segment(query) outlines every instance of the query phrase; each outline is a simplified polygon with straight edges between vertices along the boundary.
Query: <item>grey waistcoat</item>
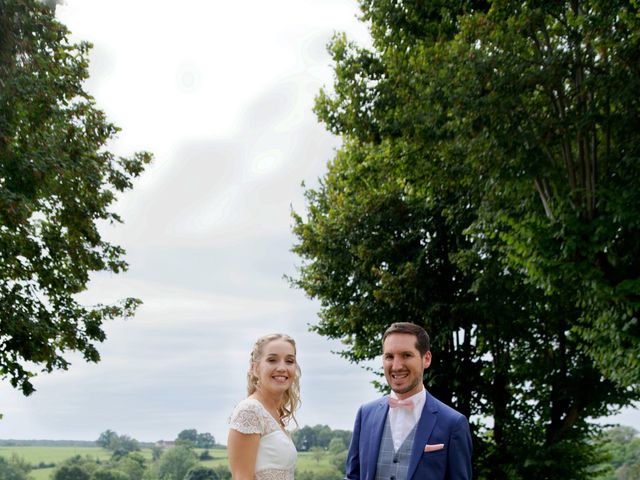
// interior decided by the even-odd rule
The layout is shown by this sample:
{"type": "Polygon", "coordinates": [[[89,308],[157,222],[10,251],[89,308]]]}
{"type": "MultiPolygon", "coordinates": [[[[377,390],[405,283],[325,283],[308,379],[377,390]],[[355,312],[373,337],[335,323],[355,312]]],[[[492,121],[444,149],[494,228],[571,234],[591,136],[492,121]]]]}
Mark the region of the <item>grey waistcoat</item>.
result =
{"type": "Polygon", "coordinates": [[[403,442],[398,451],[395,451],[391,432],[389,416],[387,416],[383,432],[378,456],[375,480],[407,480],[407,476],[417,425],[410,431],[407,437],[403,442]]]}

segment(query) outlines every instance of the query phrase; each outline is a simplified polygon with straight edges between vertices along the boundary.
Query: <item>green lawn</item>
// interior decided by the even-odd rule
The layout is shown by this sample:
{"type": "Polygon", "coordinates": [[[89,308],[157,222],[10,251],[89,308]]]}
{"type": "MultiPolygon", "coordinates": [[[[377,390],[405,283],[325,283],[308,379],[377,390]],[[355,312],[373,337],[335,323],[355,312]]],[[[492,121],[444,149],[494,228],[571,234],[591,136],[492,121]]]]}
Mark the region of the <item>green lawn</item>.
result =
{"type": "MultiPolygon", "coordinates": [[[[65,460],[76,455],[86,456],[103,461],[109,460],[111,454],[107,450],[97,447],[18,446],[1,446],[0,451],[0,457],[9,458],[14,454],[35,466],[41,462],[59,465],[65,460]]],[[[330,456],[327,452],[320,455],[309,452],[302,452],[298,454],[297,471],[332,471],[336,468],[330,463],[330,456]]],[[[200,462],[206,466],[213,467],[222,465],[228,466],[227,450],[223,448],[212,448],[207,450],[212,459],[200,462]]],[[[34,480],[49,480],[55,468],[32,469],[29,476],[34,480]]],[[[147,459],[151,460],[151,449],[142,449],[141,452],[147,459]]],[[[194,449],[199,456],[205,449],[194,449]]]]}
{"type": "MultiPolygon", "coordinates": [[[[41,462],[48,464],[55,463],[57,466],[67,459],[77,455],[86,456],[103,461],[107,460],[111,457],[111,453],[104,449],[97,447],[69,447],[47,446],[0,446],[0,456],[9,459],[12,455],[16,455],[33,466],[37,465],[41,462]]],[[[50,480],[51,475],[56,468],[39,468],[33,469],[30,473],[30,477],[34,480],[50,480]]],[[[141,452],[147,459],[151,459],[151,449],[142,449],[141,452]]]]}
{"type": "Polygon", "coordinates": [[[110,458],[111,454],[107,450],[97,447],[73,447],[29,446],[0,446],[0,457],[9,458],[14,454],[22,458],[32,465],[35,465],[41,462],[48,463],[59,463],[66,459],[77,455],[88,456],[102,460],[106,460],[110,458]]]}
{"type": "Polygon", "coordinates": [[[56,468],[47,468],[45,469],[40,469],[32,470],[29,475],[32,480],[50,480],[51,476],[56,468]]]}
{"type": "MultiPolygon", "coordinates": [[[[228,457],[226,448],[213,448],[211,449],[207,449],[211,457],[213,457],[211,460],[201,461],[201,464],[208,467],[213,467],[221,465],[228,466],[228,457]]],[[[206,449],[195,449],[196,453],[199,455],[206,449]]]]}
{"type": "Polygon", "coordinates": [[[319,457],[319,459],[316,459],[315,453],[309,452],[299,452],[296,465],[298,470],[307,470],[312,471],[328,469],[333,469],[335,468],[330,461],[330,455],[326,452],[322,453],[319,457]]]}

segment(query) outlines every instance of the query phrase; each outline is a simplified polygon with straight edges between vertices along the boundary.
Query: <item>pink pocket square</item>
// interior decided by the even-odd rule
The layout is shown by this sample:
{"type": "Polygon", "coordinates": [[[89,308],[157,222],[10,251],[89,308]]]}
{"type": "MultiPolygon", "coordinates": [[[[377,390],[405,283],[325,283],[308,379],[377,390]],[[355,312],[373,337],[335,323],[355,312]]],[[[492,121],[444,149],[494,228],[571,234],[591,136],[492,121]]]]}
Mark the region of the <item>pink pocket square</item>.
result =
{"type": "Polygon", "coordinates": [[[424,452],[432,452],[444,449],[444,444],[440,443],[442,444],[426,444],[424,448],[424,452]]]}

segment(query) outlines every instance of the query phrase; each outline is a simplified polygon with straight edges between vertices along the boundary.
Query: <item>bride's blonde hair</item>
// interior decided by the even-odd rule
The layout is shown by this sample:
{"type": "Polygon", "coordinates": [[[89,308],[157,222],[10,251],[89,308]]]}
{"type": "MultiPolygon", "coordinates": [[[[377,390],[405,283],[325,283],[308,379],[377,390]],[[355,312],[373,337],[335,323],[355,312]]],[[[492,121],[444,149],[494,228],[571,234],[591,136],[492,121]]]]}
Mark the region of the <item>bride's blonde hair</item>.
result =
{"type": "MultiPolygon", "coordinates": [[[[250,361],[250,367],[247,376],[247,394],[251,395],[257,390],[258,382],[258,378],[254,373],[254,367],[260,360],[264,352],[265,345],[274,340],[282,339],[293,345],[295,355],[296,351],[296,345],[294,339],[285,334],[276,333],[269,334],[259,338],[255,343],[251,352],[250,361]]],[[[294,413],[300,404],[300,387],[299,380],[301,376],[301,370],[296,360],[295,364],[296,368],[296,374],[290,387],[285,391],[282,404],[278,409],[278,413],[282,422],[287,423],[292,419],[297,427],[297,422],[294,413]]]]}

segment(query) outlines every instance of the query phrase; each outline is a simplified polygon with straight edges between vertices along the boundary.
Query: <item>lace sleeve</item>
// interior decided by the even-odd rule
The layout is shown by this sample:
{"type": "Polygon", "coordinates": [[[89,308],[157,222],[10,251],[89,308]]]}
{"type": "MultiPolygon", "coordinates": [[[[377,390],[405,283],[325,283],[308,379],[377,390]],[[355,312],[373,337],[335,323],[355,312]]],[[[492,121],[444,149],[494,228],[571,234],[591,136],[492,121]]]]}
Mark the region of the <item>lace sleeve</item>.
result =
{"type": "Polygon", "coordinates": [[[264,434],[264,420],[257,405],[249,403],[240,403],[234,410],[229,420],[230,428],[236,430],[241,433],[248,434],[264,434]]]}

